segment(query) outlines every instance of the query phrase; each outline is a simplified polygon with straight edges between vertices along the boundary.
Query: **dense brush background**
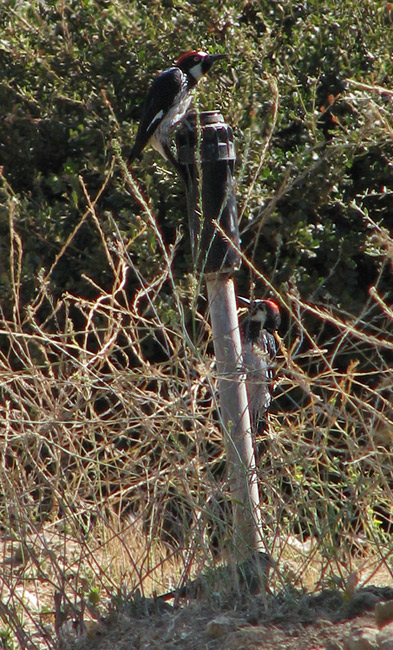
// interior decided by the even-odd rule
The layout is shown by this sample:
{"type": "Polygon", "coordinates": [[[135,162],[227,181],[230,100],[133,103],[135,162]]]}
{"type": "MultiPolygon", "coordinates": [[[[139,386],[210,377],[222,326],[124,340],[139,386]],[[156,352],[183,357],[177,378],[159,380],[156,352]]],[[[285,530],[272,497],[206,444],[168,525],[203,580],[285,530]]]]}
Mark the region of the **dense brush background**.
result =
{"type": "Polygon", "coordinates": [[[372,570],[382,564],[391,575],[393,456],[392,367],[393,353],[393,157],[393,7],[384,1],[195,1],[3,0],[0,10],[0,290],[1,312],[0,337],[0,509],[2,568],[0,631],[3,647],[55,648],[63,621],[112,612],[135,593],[159,593],[218,560],[231,541],[223,443],[217,414],[214,367],[203,280],[193,271],[182,182],[151,149],[134,167],[135,180],[127,176],[123,162],[131,148],[146,91],[153,77],[188,48],[229,54],[229,61],[218,64],[196,93],[198,109],[219,109],[234,131],[237,153],[236,183],[244,260],[236,278],[239,294],[276,297],[283,313],[282,347],[278,364],[279,383],[268,437],[261,442],[260,484],[266,544],[280,564],[280,584],[314,590],[328,583],[342,588],[361,560],[372,570]]]}

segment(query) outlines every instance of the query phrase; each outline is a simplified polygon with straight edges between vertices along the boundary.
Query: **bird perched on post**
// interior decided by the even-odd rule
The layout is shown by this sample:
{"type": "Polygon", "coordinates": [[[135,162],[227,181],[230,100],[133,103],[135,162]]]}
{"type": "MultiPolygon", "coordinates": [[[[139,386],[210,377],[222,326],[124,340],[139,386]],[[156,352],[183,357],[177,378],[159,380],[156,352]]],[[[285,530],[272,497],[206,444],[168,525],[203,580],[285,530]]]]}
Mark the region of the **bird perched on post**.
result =
{"type": "Polygon", "coordinates": [[[248,313],[241,323],[243,365],[246,375],[246,385],[253,435],[262,434],[266,427],[267,416],[272,400],[274,373],[273,365],[277,352],[275,333],[279,327],[281,318],[278,305],[271,299],[261,299],[249,300],[242,297],[238,297],[239,302],[247,306],[248,313]]]}
{"type": "Polygon", "coordinates": [[[169,137],[172,131],[185,117],[192,100],[192,90],[198,82],[212,67],[215,62],[228,56],[224,54],[209,54],[202,51],[189,51],[180,56],[175,65],[157,75],[148,91],[135,141],[129,159],[129,165],[137,158],[148,143],[166,159],[170,161],[177,168],[177,162],[169,144],[169,137]]]}

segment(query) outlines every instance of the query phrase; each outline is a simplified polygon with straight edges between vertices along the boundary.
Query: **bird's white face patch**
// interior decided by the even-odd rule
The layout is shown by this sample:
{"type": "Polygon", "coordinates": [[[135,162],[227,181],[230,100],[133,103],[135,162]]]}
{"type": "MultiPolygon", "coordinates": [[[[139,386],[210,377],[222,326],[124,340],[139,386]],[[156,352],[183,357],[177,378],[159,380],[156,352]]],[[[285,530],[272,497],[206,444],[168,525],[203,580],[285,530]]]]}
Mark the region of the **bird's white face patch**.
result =
{"type": "Polygon", "coordinates": [[[202,67],[202,63],[201,61],[189,69],[189,74],[190,74],[198,81],[203,75],[202,67]]]}
{"type": "Polygon", "coordinates": [[[266,317],[266,310],[264,306],[259,308],[253,313],[252,312],[251,320],[259,322],[263,325],[265,323],[266,317]]]}
{"type": "Polygon", "coordinates": [[[154,117],[148,126],[146,130],[149,131],[156,121],[160,121],[164,114],[162,108],[154,117]]]}

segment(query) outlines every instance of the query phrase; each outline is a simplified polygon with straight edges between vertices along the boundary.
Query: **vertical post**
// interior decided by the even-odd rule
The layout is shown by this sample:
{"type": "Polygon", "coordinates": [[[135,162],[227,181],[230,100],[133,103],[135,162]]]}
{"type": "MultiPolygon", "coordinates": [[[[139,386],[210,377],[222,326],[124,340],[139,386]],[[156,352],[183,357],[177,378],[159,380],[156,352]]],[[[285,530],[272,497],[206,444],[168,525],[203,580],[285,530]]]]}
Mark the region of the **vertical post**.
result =
{"type": "Polygon", "coordinates": [[[217,111],[209,111],[200,114],[199,125],[195,115],[189,116],[177,134],[178,157],[186,184],[190,231],[194,261],[198,270],[206,274],[209,308],[217,366],[220,412],[227,457],[228,477],[231,491],[234,526],[234,548],[240,559],[262,548],[258,487],[256,481],[255,462],[246,389],[241,370],[242,360],[241,343],[236,304],[235,289],[231,274],[241,266],[238,250],[240,244],[233,180],[235,155],[232,131],[217,111]]]}
{"type": "Polygon", "coordinates": [[[242,357],[240,333],[237,315],[234,284],[232,278],[208,274],[207,279],[207,287],[215,353],[217,365],[218,387],[222,422],[227,458],[227,470],[233,506],[234,532],[234,546],[239,556],[244,558],[254,550],[259,550],[262,545],[260,530],[259,497],[256,476],[255,460],[245,384],[241,376],[241,361],[242,357]]]}

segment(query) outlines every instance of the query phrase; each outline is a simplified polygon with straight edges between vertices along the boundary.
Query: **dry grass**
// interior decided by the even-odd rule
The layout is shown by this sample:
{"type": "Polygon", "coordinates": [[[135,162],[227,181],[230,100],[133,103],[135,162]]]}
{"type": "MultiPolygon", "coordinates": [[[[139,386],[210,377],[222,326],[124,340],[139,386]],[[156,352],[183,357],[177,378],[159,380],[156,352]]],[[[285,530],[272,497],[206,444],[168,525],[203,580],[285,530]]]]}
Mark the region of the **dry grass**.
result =
{"type": "MultiPolygon", "coordinates": [[[[175,250],[164,247],[153,213],[141,197],[141,229],[151,228],[162,250],[162,270],[149,282],[131,260],[132,241],[124,241],[113,222],[104,232],[95,210],[95,199],[89,197],[89,208],[48,271],[40,274],[40,289],[33,304],[21,307],[23,243],[14,226],[14,205],[10,197],[10,271],[13,288],[12,318],[2,317],[0,363],[3,396],[0,408],[2,560],[1,597],[2,644],[6,648],[55,648],[70,620],[81,630],[87,622],[121,608],[136,592],[146,596],[168,590],[183,578],[217,562],[230,547],[231,527],[224,470],[224,449],[218,424],[214,365],[209,354],[209,325],[197,308],[197,297],[203,290],[195,277],[179,286],[170,269],[175,250]],[[50,274],[85,219],[91,219],[99,233],[108,269],[114,278],[109,292],[97,286],[95,299],[65,294],[55,301],[50,290],[50,274]],[[140,288],[130,304],[126,289],[127,273],[137,274],[140,288]],[[144,350],[154,343],[167,359],[156,363],[147,362],[144,350]],[[173,302],[164,305],[159,294],[164,283],[172,285],[173,302]]],[[[393,348],[392,311],[375,284],[361,314],[354,316],[330,307],[305,304],[294,291],[279,297],[287,325],[280,356],[276,414],[272,416],[259,477],[266,545],[278,562],[279,570],[272,579],[272,590],[295,586],[314,590],[330,584],[344,589],[353,574],[367,568],[369,581],[380,566],[391,576],[393,564],[390,554],[393,420],[391,407],[393,375],[388,359],[393,348]]],[[[391,266],[392,241],[388,234],[370,221],[370,241],[385,249],[385,264],[391,266]]],[[[135,194],[139,190],[131,178],[127,180],[135,194]]],[[[254,268],[255,276],[268,281],[254,268]]]]}

